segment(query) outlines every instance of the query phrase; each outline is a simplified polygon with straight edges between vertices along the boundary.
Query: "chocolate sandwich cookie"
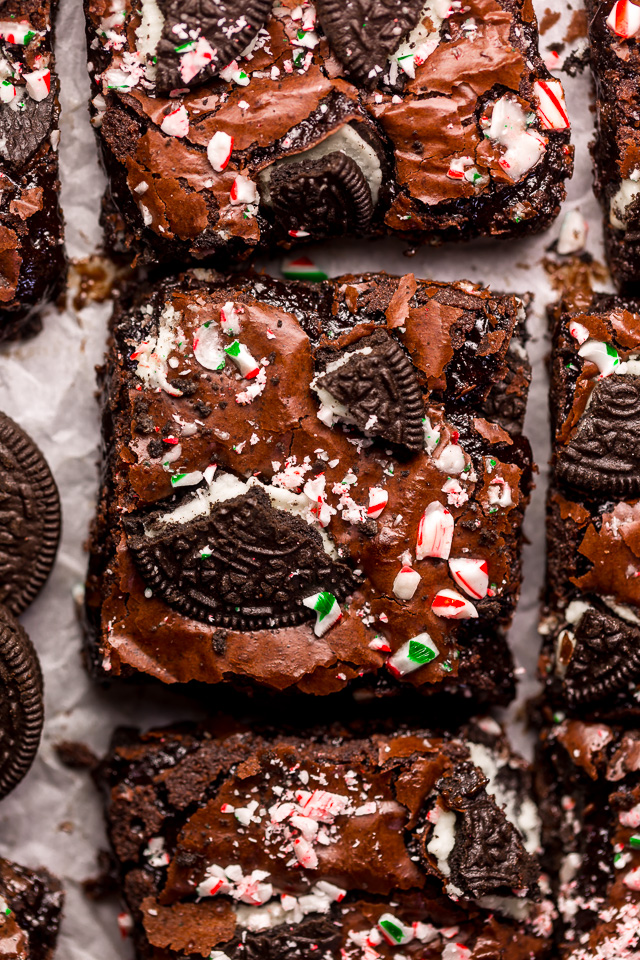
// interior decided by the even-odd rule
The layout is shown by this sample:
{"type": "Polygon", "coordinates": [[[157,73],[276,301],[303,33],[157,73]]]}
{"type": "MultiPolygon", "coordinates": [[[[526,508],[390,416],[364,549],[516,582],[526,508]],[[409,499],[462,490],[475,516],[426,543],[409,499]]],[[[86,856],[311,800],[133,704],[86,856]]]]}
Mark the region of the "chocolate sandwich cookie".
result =
{"type": "Polygon", "coordinates": [[[640,234],[640,167],[638,163],[640,143],[640,9],[632,0],[585,0],[589,19],[590,63],[596,87],[596,138],[592,146],[595,174],[594,188],[603,210],[606,253],[612,275],[619,288],[637,288],[640,274],[640,255],[638,251],[638,238],[640,234]]]}
{"type": "Polygon", "coordinates": [[[544,642],[540,665],[549,698],[555,709],[583,717],[618,719],[637,715],[640,686],[640,545],[637,534],[640,518],[640,303],[599,294],[579,307],[562,302],[550,310],[554,344],[552,362],[551,407],[554,450],[548,505],[548,568],[546,608],[543,624],[544,642]]]}
{"type": "Polygon", "coordinates": [[[41,452],[28,435],[9,417],[0,412],[0,506],[2,521],[2,537],[0,541],[0,603],[16,616],[23,612],[36,596],[46,581],[54,563],[59,541],[61,522],[59,495],[51,472],[41,452]]]}
{"type": "Polygon", "coordinates": [[[58,81],[54,67],[53,44],[53,23],[55,4],[47,0],[6,0],[0,13],[0,173],[2,177],[2,193],[0,199],[0,341],[36,333],[41,328],[40,311],[47,302],[56,298],[65,285],[66,261],[63,245],[63,223],[59,203],[58,161],[59,123],[58,81]]]}
{"type": "Polygon", "coordinates": [[[45,869],[32,870],[0,857],[0,955],[7,960],[52,960],[55,950],[64,899],[64,895],[60,881],[45,869]]]}
{"type": "Polygon", "coordinates": [[[505,636],[519,591],[521,523],[530,487],[531,455],[521,430],[530,372],[520,335],[525,309],[517,296],[496,297],[472,284],[449,285],[378,275],[347,277],[317,285],[277,282],[263,276],[229,280],[199,271],[136,293],[116,309],[104,382],[105,480],[93,534],[87,596],[89,661],[98,677],[145,675],[167,682],[221,683],[325,695],[353,686],[381,694],[404,689],[464,693],[470,706],[475,698],[503,703],[513,696],[513,668],[505,636]]]}
{"type": "Polygon", "coordinates": [[[561,960],[634,960],[640,949],[640,780],[639,776],[640,730],[574,719],[553,723],[548,715],[535,765],[537,789],[542,821],[543,866],[550,877],[559,914],[556,955],[561,960]]]}
{"type": "Polygon", "coordinates": [[[24,777],[30,768],[38,749],[44,717],[43,691],[42,678],[38,657],[29,638],[24,630],[4,608],[0,606],[0,799],[10,793],[24,777]]]}
{"type": "Polygon", "coordinates": [[[546,228],[558,212],[572,168],[569,123],[561,82],[551,77],[539,55],[536,20],[530,0],[392,0],[320,0],[316,3],[219,0],[197,5],[187,0],[127,0],[117,13],[108,12],[100,0],[85,0],[93,118],[109,183],[104,217],[111,247],[142,252],[147,262],[232,261],[308,239],[397,235],[413,243],[466,239],[480,235],[521,236],[546,228]]]}
{"type": "Polygon", "coordinates": [[[452,737],[420,729],[356,736],[339,729],[307,731],[307,735],[239,733],[218,737],[210,728],[161,729],[140,736],[122,730],[101,766],[108,830],[119,872],[122,893],[133,918],[133,937],[137,958],[213,957],[219,960],[304,960],[316,956],[329,960],[432,960],[535,960],[549,956],[554,908],[544,896],[537,859],[540,823],[531,795],[529,767],[511,751],[496,722],[483,720],[452,737]]]}

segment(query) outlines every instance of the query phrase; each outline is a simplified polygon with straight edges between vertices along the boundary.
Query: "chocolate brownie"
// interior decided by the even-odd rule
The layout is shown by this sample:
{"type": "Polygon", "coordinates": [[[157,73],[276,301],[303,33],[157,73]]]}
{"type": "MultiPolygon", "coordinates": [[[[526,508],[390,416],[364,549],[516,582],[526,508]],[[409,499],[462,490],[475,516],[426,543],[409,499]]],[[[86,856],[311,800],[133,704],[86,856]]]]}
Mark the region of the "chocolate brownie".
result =
{"type": "Polygon", "coordinates": [[[161,729],[142,735],[122,733],[102,765],[108,830],[120,873],[121,888],[132,917],[136,958],[214,957],[218,960],[388,960],[400,957],[451,960],[530,960],[548,956],[554,908],[541,892],[537,859],[539,819],[531,797],[529,768],[510,749],[495,720],[485,720],[453,737],[422,730],[372,733],[365,738],[334,730],[302,736],[235,732],[220,736],[204,728],[161,729]]]}
{"type": "Polygon", "coordinates": [[[63,245],[63,224],[58,202],[58,163],[59,121],[58,81],[55,74],[52,44],[55,0],[5,0],[0,15],[0,174],[3,180],[0,200],[0,341],[33,334],[41,328],[40,311],[46,302],[55,298],[64,286],[66,263],[63,245]]]}
{"type": "Polygon", "coordinates": [[[603,208],[606,249],[610,270],[618,286],[625,289],[637,286],[640,273],[640,116],[640,8],[628,0],[585,0],[589,19],[590,62],[596,86],[596,104],[597,108],[596,137],[592,150],[595,167],[595,192],[603,208]]]}
{"type": "Polygon", "coordinates": [[[59,881],[45,869],[32,870],[0,857],[0,955],[7,960],[51,960],[55,949],[64,898],[62,887],[59,881]]]}
{"type": "Polygon", "coordinates": [[[396,235],[411,243],[464,239],[480,235],[522,236],[545,228],[557,214],[574,161],[562,85],[550,76],[538,52],[537,24],[530,0],[409,0],[379,3],[368,0],[317,0],[317,4],[263,0],[214,0],[206,5],[182,0],[131,0],[114,12],[106,0],[85,0],[93,93],[92,110],[109,184],[105,219],[112,245],[131,247],[151,261],[199,261],[213,257],[244,258],[253,251],[328,237],[396,235]]]}
{"type": "Polygon", "coordinates": [[[549,697],[556,708],[577,716],[612,719],[639,715],[640,696],[640,414],[640,304],[609,295],[597,295],[579,305],[560,304],[552,310],[553,346],[551,381],[551,412],[554,449],[548,505],[548,577],[541,672],[547,683],[549,697]]]}
{"type": "Polygon", "coordinates": [[[513,696],[513,667],[504,636],[519,592],[521,523],[531,484],[530,446],[519,433],[530,373],[521,340],[509,343],[522,324],[523,301],[467,284],[442,284],[384,275],[349,276],[315,285],[276,282],[265,277],[227,279],[198,270],[149,290],[135,290],[134,302],[116,308],[104,378],[104,482],[94,534],[87,598],[90,661],[100,678],[145,674],[167,683],[234,681],[240,685],[326,695],[351,685],[381,692],[454,690],[503,703],[513,696]]]}
{"type": "Polygon", "coordinates": [[[560,916],[556,957],[563,960],[636,960],[640,948],[640,731],[575,719],[568,719],[544,729],[538,758],[535,767],[542,825],[543,865],[552,879],[554,896],[560,916]]]}

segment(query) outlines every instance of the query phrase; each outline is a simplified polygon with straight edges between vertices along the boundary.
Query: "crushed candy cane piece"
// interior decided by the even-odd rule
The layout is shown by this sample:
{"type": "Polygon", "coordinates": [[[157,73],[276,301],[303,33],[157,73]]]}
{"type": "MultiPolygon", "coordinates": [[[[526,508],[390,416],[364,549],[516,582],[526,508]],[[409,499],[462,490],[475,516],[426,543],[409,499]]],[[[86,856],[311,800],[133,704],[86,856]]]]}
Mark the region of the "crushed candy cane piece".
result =
{"type": "Polygon", "coordinates": [[[409,943],[413,938],[413,931],[412,927],[406,925],[400,920],[391,914],[385,912],[378,921],[378,926],[386,942],[394,946],[409,943]]]}
{"type": "Polygon", "coordinates": [[[402,600],[408,600],[412,599],[417,589],[421,579],[420,574],[409,565],[403,565],[401,569],[394,579],[393,590],[395,596],[402,600]]]}
{"type": "Polygon", "coordinates": [[[416,555],[417,561],[428,557],[445,559],[449,559],[454,529],[454,519],[449,510],[438,501],[433,501],[425,510],[419,524],[417,538],[416,555]]]}
{"type": "Polygon", "coordinates": [[[49,95],[51,77],[49,69],[41,69],[23,75],[26,84],[27,92],[31,98],[37,102],[44,100],[49,95]]]}
{"type": "Polygon", "coordinates": [[[229,162],[233,148],[234,138],[222,131],[217,131],[210,140],[207,149],[207,155],[212,168],[217,172],[222,172],[227,166],[229,162]]]}
{"type": "Polygon", "coordinates": [[[376,487],[371,487],[369,490],[369,505],[367,511],[367,516],[371,519],[377,519],[381,514],[387,505],[388,501],[388,493],[384,488],[376,487]]]}
{"type": "Polygon", "coordinates": [[[215,54],[215,52],[205,37],[200,37],[195,44],[193,48],[183,53],[180,57],[180,63],[179,70],[182,80],[185,84],[189,84],[205,67],[209,65],[215,54]]]}
{"type": "Polygon", "coordinates": [[[236,339],[229,345],[223,348],[225,353],[233,360],[242,376],[246,379],[252,379],[257,376],[260,370],[260,366],[250,353],[246,346],[236,339]]]}
{"type": "Polygon", "coordinates": [[[640,7],[629,0],[617,0],[612,9],[607,19],[607,26],[617,35],[624,39],[628,39],[636,36],[640,30],[640,7]]]}
{"type": "Polygon", "coordinates": [[[439,650],[428,633],[422,632],[404,643],[395,654],[388,659],[386,665],[390,672],[397,677],[403,676],[416,670],[435,659],[439,655],[439,650]]]}
{"type": "Polygon", "coordinates": [[[432,612],[441,617],[452,619],[458,619],[477,618],[478,614],[474,605],[472,604],[456,591],[448,589],[443,589],[436,594],[431,606],[432,612]]]}
{"type": "Polygon", "coordinates": [[[583,249],[586,242],[588,231],[588,224],[582,215],[577,210],[567,211],[563,219],[556,247],[557,253],[562,256],[577,253],[583,249]]]}
{"type": "Polygon", "coordinates": [[[542,80],[534,82],[534,92],[538,100],[537,114],[540,120],[543,129],[556,130],[564,130],[570,128],[570,123],[567,113],[564,92],[562,84],[559,80],[554,79],[550,80],[542,80]]]}
{"type": "Polygon", "coordinates": [[[230,193],[230,200],[232,205],[255,204],[258,199],[258,194],[256,184],[250,179],[243,175],[238,175],[233,182],[230,193]]]}
{"type": "Polygon", "coordinates": [[[303,256],[299,257],[286,259],[282,262],[281,271],[284,277],[288,279],[298,279],[319,282],[327,279],[327,274],[319,268],[309,257],[303,256]]]}
{"type": "Polygon", "coordinates": [[[586,327],[576,321],[572,320],[569,324],[569,332],[571,336],[575,338],[580,345],[586,342],[589,338],[589,332],[586,327]]]}
{"type": "Polygon", "coordinates": [[[588,340],[583,344],[577,354],[597,366],[600,373],[600,378],[606,377],[614,373],[615,369],[620,363],[620,359],[616,349],[611,344],[594,340],[588,340]]]}
{"type": "Polygon", "coordinates": [[[487,596],[489,582],[487,561],[483,559],[457,558],[448,560],[451,574],[457,585],[474,599],[482,599],[487,596]]]}
{"type": "Polygon", "coordinates": [[[165,116],[161,124],[161,130],[166,134],[177,138],[181,138],[187,135],[189,131],[189,117],[184,105],[180,106],[165,116]]]}
{"type": "Polygon", "coordinates": [[[220,313],[219,322],[225,333],[229,335],[237,336],[240,332],[240,321],[243,313],[235,305],[233,301],[228,301],[220,308],[220,313]]]}
{"type": "Polygon", "coordinates": [[[225,365],[225,355],[218,328],[209,320],[201,325],[195,332],[193,338],[193,353],[198,363],[206,369],[213,370],[223,369],[225,365]]]}
{"type": "Polygon", "coordinates": [[[342,612],[336,597],[331,592],[323,591],[303,599],[303,604],[316,612],[317,618],[314,627],[314,632],[317,637],[321,637],[334,625],[342,618],[342,612]]]}

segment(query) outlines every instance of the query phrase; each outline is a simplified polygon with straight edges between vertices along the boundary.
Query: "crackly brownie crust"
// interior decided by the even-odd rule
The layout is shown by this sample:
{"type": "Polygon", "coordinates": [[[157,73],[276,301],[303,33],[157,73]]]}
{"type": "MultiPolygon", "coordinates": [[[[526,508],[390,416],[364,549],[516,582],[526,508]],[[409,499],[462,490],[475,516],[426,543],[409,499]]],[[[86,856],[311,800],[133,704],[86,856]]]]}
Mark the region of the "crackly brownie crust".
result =
{"type": "Polygon", "coordinates": [[[3,65],[0,110],[0,171],[4,180],[0,201],[0,341],[34,334],[41,328],[40,309],[63,289],[66,270],[62,217],[58,203],[58,161],[59,121],[58,80],[54,71],[53,42],[53,24],[56,2],[33,0],[6,0],[0,18],[0,57],[3,65]]]}
{"type": "Polygon", "coordinates": [[[482,957],[506,960],[547,957],[554,909],[539,891],[537,860],[539,820],[530,793],[530,771],[512,752],[495,721],[483,720],[453,737],[422,730],[369,733],[367,737],[341,729],[307,730],[302,738],[283,733],[234,732],[216,735],[211,727],[154,730],[144,736],[122,730],[98,773],[105,793],[108,830],[120,873],[121,888],[132,918],[137,958],[210,957],[232,960],[300,960],[316,954],[328,960],[388,960],[396,956],[453,960],[482,957]]]}
{"type": "Polygon", "coordinates": [[[198,273],[136,292],[135,303],[116,308],[104,377],[104,476],[88,582],[89,660],[102,678],[145,674],[167,682],[232,682],[273,690],[328,695],[352,685],[386,693],[400,690],[451,691],[505,704],[513,694],[513,670],[505,636],[519,591],[521,523],[529,492],[531,464],[528,442],[519,434],[530,372],[520,339],[509,341],[525,315],[520,299],[495,296],[470,284],[448,285],[376,275],[343,278],[317,285],[284,284],[262,277],[233,280],[198,273]],[[257,365],[246,380],[237,370],[247,357],[257,365]],[[485,405],[502,412],[495,423],[487,419],[485,405]]]}
{"type": "Polygon", "coordinates": [[[551,371],[551,414],[554,449],[548,504],[548,566],[545,615],[542,626],[544,637],[540,666],[551,703],[559,710],[568,710],[572,715],[619,719],[638,716],[640,687],[640,646],[639,593],[640,543],[637,537],[640,489],[637,440],[640,427],[640,366],[634,358],[640,355],[640,303],[608,295],[596,295],[580,304],[560,303],[551,309],[553,348],[551,371]]]}
{"type": "MultiPolygon", "coordinates": [[[[595,192],[603,208],[606,251],[610,270],[617,285],[622,288],[637,288],[640,265],[638,241],[640,234],[640,201],[637,186],[640,169],[640,46],[638,33],[626,37],[626,27],[622,24],[616,26],[614,4],[622,15],[625,7],[611,0],[585,0],[589,20],[590,62],[596,87],[596,105],[597,109],[596,138],[592,146],[595,169],[595,192]]],[[[634,7],[631,3],[632,28],[635,28],[634,7]]]]}
{"type": "Polygon", "coordinates": [[[640,781],[638,776],[640,751],[640,733],[637,728],[628,729],[570,718],[554,724],[547,714],[535,767],[536,785],[542,823],[543,866],[552,880],[554,897],[559,911],[557,956],[563,960],[600,960],[610,957],[620,960],[634,960],[640,945],[640,781]]]}
{"type": "Polygon", "coordinates": [[[45,869],[32,870],[0,857],[0,954],[10,960],[51,960],[55,949],[64,898],[62,887],[59,881],[45,869]]]}
{"type": "Polygon", "coordinates": [[[546,227],[558,212],[573,157],[561,83],[550,76],[538,52],[536,19],[530,0],[469,0],[465,3],[409,0],[397,10],[367,2],[272,3],[260,0],[248,5],[229,0],[213,4],[211,21],[177,0],[160,10],[153,0],[127,0],[123,14],[113,14],[105,0],[84,0],[93,92],[92,111],[109,183],[104,219],[112,246],[133,248],[155,262],[247,257],[252,251],[324,236],[396,234],[412,243],[464,239],[479,235],[522,236],[546,227]],[[247,19],[254,24],[242,36],[254,43],[248,59],[236,51],[230,67],[221,60],[232,53],[229,45],[247,19]]]}

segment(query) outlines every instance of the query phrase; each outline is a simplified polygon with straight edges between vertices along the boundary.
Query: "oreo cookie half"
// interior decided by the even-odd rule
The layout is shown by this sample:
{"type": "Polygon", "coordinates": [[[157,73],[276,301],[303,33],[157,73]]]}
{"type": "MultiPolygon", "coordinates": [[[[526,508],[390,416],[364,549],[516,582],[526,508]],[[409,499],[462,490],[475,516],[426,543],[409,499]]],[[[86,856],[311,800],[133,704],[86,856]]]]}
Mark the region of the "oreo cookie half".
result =
{"type": "Polygon", "coordinates": [[[590,405],[581,420],[573,438],[559,456],[557,464],[557,474],[562,480],[592,495],[606,494],[624,497],[634,497],[640,495],[640,377],[622,374],[614,374],[596,382],[593,389],[590,405]]]}
{"type": "Polygon", "coordinates": [[[173,514],[156,514],[145,522],[129,518],[125,523],[128,543],[141,573],[149,587],[169,605],[192,618],[208,624],[239,630],[273,629],[292,626],[314,618],[315,611],[305,606],[302,601],[317,592],[330,592],[340,601],[353,589],[354,579],[349,567],[326,554],[321,535],[301,517],[274,507],[266,490],[259,486],[251,486],[246,493],[218,502],[208,502],[204,491],[181,503],[173,514]]]}
{"type": "Polygon", "coordinates": [[[57,487],[43,455],[28,435],[10,418],[0,412],[0,516],[2,524],[2,537],[0,541],[0,602],[15,616],[19,615],[32,601],[46,581],[55,560],[60,534],[60,506],[57,487]]]}
{"type": "Polygon", "coordinates": [[[29,638],[24,630],[5,609],[0,608],[0,798],[5,796],[19,784],[29,770],[38,749],[44,717],[42,677],[37,655],[29,638]]]}
{"type": "Polygon", "coordinates": [[[590,607],[583,615],[575,631],[575,647],[567,668],[564,681],[566,696],[571,708],[599,701],[611,695],[627,689],[630,683],[637,682],[640,677],[640,630],[628,625],[616,617],[590,607]]]}
{"type": "Polygon", "coordinates": [[[270,199],[277,223],[284,231],[296,231],[301,230],[315,238],[326,237],[340,237],[365,230],[372,219],[374,206],[371,190],[366,178],[356,161],[340,150],[318,158],[282,163],[273,168],[269,182],[270,199]]]}
{"type": "Polygon", "coordinates": [[[378,436],[416,452],[424,447],[424,432],[422,423],[424,412],[422,393],[413,364],[398,343],[385,331],[381,330],[334,355],[324,371],[315,378],[312,387],[323,403],[337,401],[345,410],[336,412],[336,418],[352,422],[363,432],[370,436],[378,436]]]}
{"type": "Polygon", "coordinates": [[[234,59],[246,49],[264,24],[272,9],[272,0],[159,0],[165,18],[160,39],[156,51],[156,86],[159,93],[168,93],[175,89],[197,86],[230,65],[234,59]]]}
{"type": "Polygon", "coordinates": [[[334,53],[348,73],[361,85],[368,88],[375,87],[378,79],[384,72],[388,58],[395,52],[404,38],[419,22],[425,5],[423,0],[316,0],[318,17],[334,53]]]}

